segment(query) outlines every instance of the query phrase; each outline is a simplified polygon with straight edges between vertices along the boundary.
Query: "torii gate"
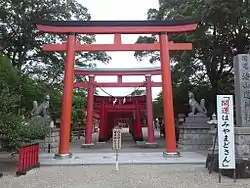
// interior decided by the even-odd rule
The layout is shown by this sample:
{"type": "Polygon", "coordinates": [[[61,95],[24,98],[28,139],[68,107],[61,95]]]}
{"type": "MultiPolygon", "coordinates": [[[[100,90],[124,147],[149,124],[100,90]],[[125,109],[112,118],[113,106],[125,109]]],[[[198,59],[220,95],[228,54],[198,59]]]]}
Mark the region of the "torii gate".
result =
{"type": "Polygon", "coordinates": [[[71,119],[72,103],[74,72],[75,52],[88,51],[160,51],[160,55],[162,76],[162,81],[164,113],[164,119],[166,135],[166,148],[165,155],[178,155],[176,148],[175,133],[172,88],[172,83],[170,65],[170,51],[177,50],[192,50],[192,43],[173,43],[168,40],[168,34],[174,34],[195,31],[197,27],[197,21],[191,20],[163,20],[159,21],[155,20],[150,20],[148,21],[37,21],[35,24],[39,31],[46,33],[67,34],[68,38],[66,43],[58,44],[47,44],[43,45],[43,50],[48,51],[66,51],[63,97],[61,119],[59,151],[55,156],[62,157],[70,157],[69,146],[70,124],[71,119]],[[121,34],[159,34],[159,43],[145,44],[122,44],[121,38],[121,34]],[[114,44],[81,44],[76,41],[77,34],[114,34],[114,44]]]}
{"type": "MultiPolygon", "coordinates": [[[[154,134],[153,119],[153,115],[152,92],[152,87],[161,87],[163,82],[153,82],[150,77],[156,75],[161,75],[161,67],[147,68],[79,68],[75,67],[75,75],[86,76],[90,77],[88,82],[78,82],[74,83],[74,88],[88,88],[88,101],[87,118],[85,140],[85,145],[92,145],[92,122],[93,118],[92,118],[94,99],[94,88],[97,87],[146,87],[146,100],[148,132],[148,140],[147,144],[152,145],[156,145],[154,134]],[[95,76],[117,76],[117,82],[98,82],[94,81],[95,76]],[[141,82],[123,82],[123,76],[145,76],[145,81],[141,82]]],[[[134,101],[135,105],[138,101],[134,101]]],[[[124,109],[124,106],[120,107],[124,109]]]]}

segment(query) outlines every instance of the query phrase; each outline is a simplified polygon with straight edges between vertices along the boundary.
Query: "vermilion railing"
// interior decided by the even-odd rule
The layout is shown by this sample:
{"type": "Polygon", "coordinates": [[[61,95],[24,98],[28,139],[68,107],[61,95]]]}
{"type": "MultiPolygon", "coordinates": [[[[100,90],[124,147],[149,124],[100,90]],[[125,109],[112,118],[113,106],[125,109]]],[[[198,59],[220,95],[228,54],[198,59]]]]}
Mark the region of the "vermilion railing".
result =
{"type": "Polygon", "coordinates": [[[30,170],[32,169],[40,166],[39,161],[39,144],[37,143],[38,144],[27,145],[29,146],[24,146],[19,149],[19,150],[18,169],[16,173],[17,176],[24,175],[30,170]]]}

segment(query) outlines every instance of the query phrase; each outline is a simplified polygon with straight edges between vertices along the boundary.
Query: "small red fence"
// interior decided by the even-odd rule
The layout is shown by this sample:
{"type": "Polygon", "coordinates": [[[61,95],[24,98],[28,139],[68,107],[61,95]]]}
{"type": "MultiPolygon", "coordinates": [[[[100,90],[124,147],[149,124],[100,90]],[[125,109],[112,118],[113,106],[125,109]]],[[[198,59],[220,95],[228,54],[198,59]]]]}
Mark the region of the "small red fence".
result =
{"type": "Polygon", "coordinates": [[[31,145],[25,146],[20,148],[19,151],[18,168],[17,172],[16,173],[17,176],[24,175],[26,174],[26,172],[32,169],[40,166],[39,161],[39,144],[33,144],[31,145]]]}

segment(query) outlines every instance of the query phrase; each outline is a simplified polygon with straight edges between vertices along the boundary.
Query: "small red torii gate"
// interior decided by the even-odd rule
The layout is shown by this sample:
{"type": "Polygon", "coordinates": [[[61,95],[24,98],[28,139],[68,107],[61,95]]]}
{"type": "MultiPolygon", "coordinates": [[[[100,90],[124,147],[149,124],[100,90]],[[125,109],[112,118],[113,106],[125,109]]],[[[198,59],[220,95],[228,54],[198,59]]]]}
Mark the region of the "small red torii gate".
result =
{"type": "MultiPolygon", "coordinates": [[[[154,68],[136,68],[122,69],[112,68],[108,69],[98,68],[92,69],[94,68],[75,68],[75,75],[86,76],[90,77],[88,82],[78,82],[74,83],[74,88],[88,88],[88,98],[87,121],[85,135],[85,144],[92,144],[92,136],[91,127],[93,123],[92,121],[92,117],[94,102],[94,88],[97,87],[146,87],[146,106],[148,129],[148,144],[155,144],[154,130],[153,123],[153,115],[152,92],[152,87],[161,87],[162,83],[160,82],[154,82],[150,79],[152,75],[161,75],[161,67],[156,67],[154,68]],[[145,82],[123,82],[123,75],[130,76],[140,76],[145,75],[145,82]],[[117,76],[117,82],[98,82],[94,81],[95,76],[108,76],[106,75],[113,76],[117,76]]],[[[130,99],[135,103],[130,106],[126,105],[120,106],[122,111],[126,108],[131,109],[136,108],[136,113],[140,108],[140,106],[137,106],[138,101],[142,97],[134,97],[130,99]]],[[[112,107],[112,104],[110,104],[109,108],[118,109],[119,104],[112,107]]]]}
{"type": "MultiPolygon", "coordinates": [[[[140,96],[129,96],[125,97],[119,96],[113,97],[115,96],[95,96],[94,99],[95,104],[94,107],[97,112],[98,110],[100,115],[99,134],[99,142],[105,142],[109,140],[112,136],[112,130],[115,126],[119,126],[119,122],[121,122],[121,119],[127,119],[128,128],[135,142],[136,141],[143,141],[144,139],[142,129],[142,124],[141,120],[144,116],[143,115],[146,111],[145,103],[147,103],[145,94],[140,96]],[[114,99],[116,102],[114,105],[114,99]]],[[[154,133],[153,124],[148,123],[148,144],[154,144],[154,133]]],[[[89,140],[89,144],[91,140],[92,142],[91,133],[87,133],[89,134],[85,138],[89,140]]],[[[150,121],[154,121],[151,118],[150,121]]],[[[86,126],[92,126],[90,124],[86,126]]],[[[86,139],[85,142],[86,144],[86,139]]]]}
{"type": "Polygon", "coordinates": [[[60,139],[58,157],[70,157],[69,146],[70,128],[72,105],[73,86],[74,78],[74,72],[75,52],[80,51],[143,51],[147,50],[149,51],[156,50],[160,51],[163,96],[164,114],[164,119],[166,135],[166,152],[163,152],[167,155],[178,155],[176,148],[175,133],[172,88],[172,83],[170,67],[170,51],[177,50],[192,50],[192,44],[188,43],[173,43],[168,40],[168,34],[190,32],[195,31],[197,27],[197,21],[191,20],[163,20],[159,21],[155,20],[150,20],[148,21],[38,21],[35,23],[38,30],[45,33],[66,34],[68,35],[67,43],[57,44],[46,44],[43,46],[43,50],[48,51],[66,51],[63,97],[61,118],[60,139]],[[159,34],[159,43],[147,44],[122,44],[121,39],[121,34],[159,34]],[[76,38],[76,34],[114,34],[114,44],[79,44],[76,38]]]}

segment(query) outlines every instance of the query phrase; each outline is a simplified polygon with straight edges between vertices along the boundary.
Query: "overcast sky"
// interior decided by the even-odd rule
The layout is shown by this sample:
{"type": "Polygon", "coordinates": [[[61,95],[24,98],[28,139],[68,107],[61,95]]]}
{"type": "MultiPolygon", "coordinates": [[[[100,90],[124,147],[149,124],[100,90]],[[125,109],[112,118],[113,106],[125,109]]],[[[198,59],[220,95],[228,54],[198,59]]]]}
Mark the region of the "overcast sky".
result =
{"type": "MultiPolygon", "coordinates": [[[[78,0],[83,6],[87,7],[91,16],[92,20],[147,20],[147,12],[149,8],[158,8],[158,0],[102,0],[78,0]]],[[[151,64],[145,59],[144,61],[140,62],[137,61],[134,56],[134,52],[107,52],[108,55],[112,57],[112,59],[108,65],[105,65],[101,63],[97,63],[97,67],[108,68],[116,68],[151,67],[160,66],[159,62],[155,64],[151,64]]],[[[127,95],[132,92],[136,88],[102,88],[107,92],[114,96],[123,96],[127,95]]],[[[96,39],[96,43],[105,44],[109,44],[113,42],[113,35],[97,35],[96,39]]],[[[122,43],[135,43],[139,35],[122,35],[122,43]]],[[[103,77],[99,76],[95,80],[105,82],[110,81],[115,82],[117,77],[109,76],[103,77]]],[[[144,80],[144,77],[137,76],[131,77],[124,77],[124,81],[133,81],[137,80],[139,82],[144,80]]],[[[152,93],[154,99],[162,88],[152,88],[152,93]]],[[[153,76],[152,79],[154,81],[161,81],[161,76],[153,76]]],[[[107,95],[100,90],[99,90],[99,95],[107,95]]]]}

